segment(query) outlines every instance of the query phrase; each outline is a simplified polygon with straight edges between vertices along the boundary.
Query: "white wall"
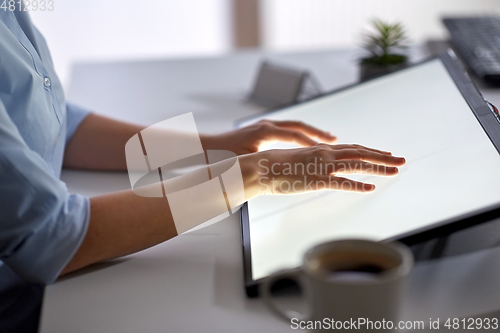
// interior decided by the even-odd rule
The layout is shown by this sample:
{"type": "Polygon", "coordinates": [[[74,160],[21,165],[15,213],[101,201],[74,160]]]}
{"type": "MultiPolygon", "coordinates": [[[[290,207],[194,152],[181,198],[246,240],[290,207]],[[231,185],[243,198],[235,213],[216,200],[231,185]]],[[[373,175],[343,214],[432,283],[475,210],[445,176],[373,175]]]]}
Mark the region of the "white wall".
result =
{"type": "MultiPolygon", "coordinates": [[[[220,54],[231,50],[231,0],[54,0],[54,12],[31,12],[32,19],[46,37],[52,53],[57,70],[64,84],[68,82],[70,66],[76,61],[159,58],[197,55],[220,54]]],[[[429,37],[439,38],[446,35],[439,18],[444,14],[500,13],[500,0],[260,0],[262,9],[263,41],[266,48],[278,50],[322,48],[341,46],[354,46],[359,44],[359,35],[372,17],[403,21],[409,32],[413,42],[419,42],[429,37]]]]}
{"type": "Polygon", "coordinates": [[[56,69],[64,84],[68,82],[70,66],[74,61],[150,58],[215,54],[228,51],[231,45],[229,0],[76,0],[54,0],[54,10],[50,12],[31,12],[32,20],[45,36],[51,50],[56,69]]]}
{"type": "Polygon", "coordinates": [[[428,38],[443,38],[446,34],[446,30],[442,25],[440,19],[444,14],[468,15],[475,14],[500,14],[500,0],[261,0],[264,31],[263,40],[266,47],[273,49],[290,49],[323,48],[335,46],[352,46],[359,45],[360,40],[359,35],[367,26],[367,22],[376,17],[392,21],[400,21],[404,23],[413,42],[420,42],[428,38]]]}

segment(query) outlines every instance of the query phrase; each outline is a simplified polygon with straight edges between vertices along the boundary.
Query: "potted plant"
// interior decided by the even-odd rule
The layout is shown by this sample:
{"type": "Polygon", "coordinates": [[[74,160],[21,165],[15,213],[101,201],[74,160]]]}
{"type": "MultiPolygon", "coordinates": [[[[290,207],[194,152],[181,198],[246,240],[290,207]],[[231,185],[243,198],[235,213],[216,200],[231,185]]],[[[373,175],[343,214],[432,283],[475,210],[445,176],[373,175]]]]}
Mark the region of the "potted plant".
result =
{"type": "Polygon", "coordinates": [[[374,19],[373,26],[376,32],[364,34],[364,39],[363,48],[370,53],[365,57],[360,59],[360,80],[364,80],[370,78],[391,72],[404,66],[408,62],[408,57],[401,51],[407,47],[405,43],[407,39],[405,31],[400,23],[396,23],[392,24],[378,19],[374,19]]]}

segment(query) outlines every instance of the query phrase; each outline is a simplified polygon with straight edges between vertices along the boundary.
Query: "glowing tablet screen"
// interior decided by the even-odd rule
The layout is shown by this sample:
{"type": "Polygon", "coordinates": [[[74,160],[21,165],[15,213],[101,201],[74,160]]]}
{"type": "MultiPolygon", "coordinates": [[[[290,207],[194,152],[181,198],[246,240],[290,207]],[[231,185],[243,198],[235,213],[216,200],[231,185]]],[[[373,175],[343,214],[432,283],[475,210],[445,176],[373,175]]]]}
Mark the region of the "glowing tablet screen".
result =
{"type": "MultiPolygon", "coordinates": [[[[407,163],[395,177],[380,177],[360,175],[346,175],[351,178],[376,184],[377,190],[367,194],[349,192],[327,191],[297,195],[262,196],[248,202],[253,280],[260,279],[279,269],[298,266],[305,251],[315,245],[325,241],[350,237],[380,240],[392,237],[500,202],[500,156],[440,60],[436,59],[365,83],[346,90],[269,114],[262,118],[277,120],[300,120],[336,135],[341,143],[355,143],[392,152],[395,156],[405,156],[407,163]]],[[[276,145],[269,148],[286,148],[276,145]]]]}

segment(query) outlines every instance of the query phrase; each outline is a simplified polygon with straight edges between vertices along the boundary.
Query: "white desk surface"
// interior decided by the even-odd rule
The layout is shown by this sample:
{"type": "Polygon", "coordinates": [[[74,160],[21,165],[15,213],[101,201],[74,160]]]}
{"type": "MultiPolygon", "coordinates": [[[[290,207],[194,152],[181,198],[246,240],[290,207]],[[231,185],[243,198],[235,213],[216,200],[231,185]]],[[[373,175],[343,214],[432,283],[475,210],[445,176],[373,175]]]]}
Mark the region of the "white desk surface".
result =
{"type": "MultiPolygon", "coordinates": [[[[85,332],[291,332],[291,326],[270,314],[259,299],[246,299],[243,286],[242,255],[239,220],[236,214],[220,222],[197,231],[182,235],[145,251],[106,263],[98,264],[59,280],[45,290],[40,329],[40,333],[85,332]]],[[[264,57],[270,60],[312,70],[327,91],[356,81],[357,73],[355,58],[360,54],[352,49],[314,52],[279,54],[251,51],[220,57],[134,62],[82,64],[74,67],[68,99],[92,108],[100,113],[117,118],[149,125],[179,114],[193,112],[200,131],[213,133],[230,129],[235,119],[261,112],[260,108],[242,102],[251,88],[259,62],[264,57]]],[[[412,272],[403,313],[404,319],[427,321],[431,318],[441,318],[471,316],[498,316],[500,311],[500,246],[418,263],[412,272]]],[[[127,174],[121,173],[63,171],[62,177],[71,191],[91,196],[130,188],[127,174]]],[[[500,90],[481,86],[484,96],[500,106],[500,90]]],[[[489,244],[500,244],[500,232],[487,232],[489,244]]],[[[413,53],[416,60],[422,58],[425,52],[417,48],[413,53]]],[[[459,236],[454,243],[461,243],[459,236]]]]}

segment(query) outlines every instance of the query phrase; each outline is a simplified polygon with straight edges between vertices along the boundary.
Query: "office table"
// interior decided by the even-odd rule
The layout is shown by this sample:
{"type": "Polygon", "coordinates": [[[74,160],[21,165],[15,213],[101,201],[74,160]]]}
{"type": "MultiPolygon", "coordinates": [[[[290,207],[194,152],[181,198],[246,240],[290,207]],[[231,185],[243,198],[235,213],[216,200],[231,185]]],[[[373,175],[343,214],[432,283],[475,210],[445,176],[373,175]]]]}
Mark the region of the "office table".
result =
{"type": "MultiPolygon", "coordinates": [[[[95,265],[69,275],[46,287],[40,327],[40,333],[79,332],[290,332],[290,325],[273,316],[259,299],[247,299],[243,288],[242,254],[239,218],[237,213],[217,223],[177,237],[147,250],[126,257],[95,265]]],[[[309,52],[281,53],[249,51],[219,57],[112,63],[87,63],[74,66],[67,99],[90,107],[102,114],[128,121],[150,125],[176,115],[193,112],[200,132],[213,133],[231,129],[236,119],[265,112],[262,108],[245,102],[245,96],[250,91],[259,62],[264,59],[311,70],[327,91],[356,81],[359,51],[350,49],[309,52]]],[[[412,273],[403,310],[404,320],[422,320],[477,316],[500,317],[500,228],[497,220],[447,237],[427,242],[416,249],[422,258],[440,258],[417,263],[412,273]]],[[[126,173],[66,171],[61,174],[70,191],[92,196],[131,188],[126,173]]],[[[482,93],[492,102],[500,106],[500,90],[481,86],[482,93]]],[[[412,51],[413,60],[426,57],[426,48],[416,47],[412,51]]]]}

